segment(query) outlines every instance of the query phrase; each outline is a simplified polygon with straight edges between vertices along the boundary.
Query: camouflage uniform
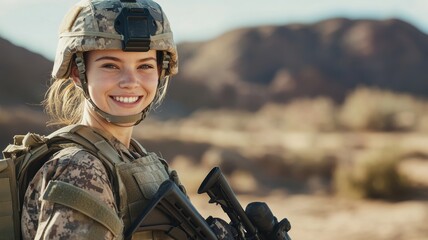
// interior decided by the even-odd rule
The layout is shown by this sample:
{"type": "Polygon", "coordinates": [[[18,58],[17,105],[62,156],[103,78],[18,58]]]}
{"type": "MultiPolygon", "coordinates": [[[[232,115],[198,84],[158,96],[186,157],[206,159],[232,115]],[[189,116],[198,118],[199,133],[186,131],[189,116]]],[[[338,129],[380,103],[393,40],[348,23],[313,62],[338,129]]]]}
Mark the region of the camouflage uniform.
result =
{"type": "MultiPolygon", "coordinates": [[[[44,164],[30,183],[25,196],[22,213],[22,233],[24,239],[86,239],[94,228],[100,229],[100,224],[97,222],[76,210],[57,204],[39,200],[44,191],[49,181],[56,180],[72,184],[83,189],[110,207],[113,211],[117,212],[117,208],[111,184],[109,180],[107,172],[102,162],[92,154],[78,147],[70,147],[60,151],[44,164]]],[[[140,157],[138,153],[128,149],[115,139],[114,144],[120,154],[125,154],[130,158],[136,158],[140,157]]],[[[99,239],[114,239],[112,233],[106,228],[101,228],[105,231],[98,231],[99,239]]]]}
{"type": "MultiPolygon", "coordinates": [[[[178,72],[178,56],[169,22],[165,14],[159,5],[151,0],[122,1],[116,0],[81,0],[67,13],[60,27],[60,36],[52,73],[53,80],[70,79],[70,71],[72,64],[77,64],[82,90],[91,106],[98,114],[109,122],[116,123],[139,123],[145,116],[150,107],[137,114],[128,116],[114,116],[104,112],[95,105],[88,94],[87,83],[83,53],[94,50],[113,49],[124,49],[126,35],[116,30],[116,25],[126,26],[128,21],[117,22],[119,14],[125,9],[147,10],[155,26],[155,31],[149,34],[149,49],[163,52],[162,67],[159,82],[157,97],[163,95],[169,78],[178,72]]],[[[110,169],[106,169],[101,160],[79,147],[69,147],[57,153],[41,168],[31,182],[27,190],[23,204],[22,217],[22,232],[24,239],[87,239],[97,229],[97,239],[113,239],[115,234],[96,221],[78,211],[60,204],[42,200],[45,193],[53,181],[63,182],[84,191],[97,199],[101,203],[118,215],[124,212],[123,201],[116,202],[117,196],[107,173],[110,169]]],[[[140,181],[144,186],[142,190],[144,196],[149,195],[148,199],[157,189],[159,183],[164,178],[168,178],[168,170],[161,169],[161,163],[152,157],[140,162],[154,169],[146,171],[157,176],[148,175],[143,167],[139,168],[140,181]],[[156,181],[144,181],[152,176],[156,181]]],[[[120,155],[127,155],[127,159],[134,160],[141,157],[132,150],[128,149],[116,140],[113,140],[114,146],[120,155]]],[[[126,176],[121,176],[124,181],[134,181],[133,176],[126,173],[127,169],[122,169],[126,176]]],[[[128,225],[132,217],[125,218],[122,216],[121,225],[128,225]]],[[[154,231],[153,236],[144,239],[171,239],[168,237],[152,237],[159,233],[154,231]]],[[[131,200],[138,194],[127,194],[131,200]]],[[[137,31],[137,38],[144,34],[137,31]]],[[[130,207],[132,212],[137,209],[130,207]]],[[[141,49],[135,51],[147,51],[141,49]]]]}
{"type": "MultiPolygon", "coordinates": [[[[96,150],[85,150],[90,146],[74,143],[59,151],[41,167],[27,187],[22,208],[21,227],[23,239],[122,239],[124,233],[136,219],[147,204],[158,190],[161,183],[170,178],[185,192],[174,170],[170,172],[166,162],[153,153],[146,152],[135,140],[131,140],[130,149],[126,147],[112,135],[83,125],[72,125],[67,127],[67,133],[75,135],[72,139],[76,140],[83,137],[87,141],[92,140],[96,150]],[[111,156],[118,154],[116,160],[102,158],[103,153],[111,156]],[[117,181],[121,183],[119,188],[115,185],[117,181]],[[115,166],[111,166],[111,161],[115,161],[115,166]]],[[[141,230],[132,235],[132,239],[172,240],[167,234],[160,230],[141,230]]]]}

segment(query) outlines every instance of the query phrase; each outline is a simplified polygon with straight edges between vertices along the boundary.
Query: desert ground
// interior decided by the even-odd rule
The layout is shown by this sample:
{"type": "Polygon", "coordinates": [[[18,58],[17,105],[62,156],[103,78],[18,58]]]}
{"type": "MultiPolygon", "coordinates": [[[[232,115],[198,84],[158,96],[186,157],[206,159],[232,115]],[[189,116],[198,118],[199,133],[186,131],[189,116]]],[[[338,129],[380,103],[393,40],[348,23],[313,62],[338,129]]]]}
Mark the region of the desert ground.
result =
{"type": "Polygon", "coordinates": [[[227,171],[226,176],[243,207],[254,200],[268,203],[273,212],[279,219],[288,218],[292,225],[291,238],[301,240],[311,239],[326,240],[353,239],[388,240],[417,240],[428,239],[428,202],[425,194],[428,184],[428,159],[425,144],[428,140],[428,135],[421,133],[406,134],[400,133],[314,133],[267,131],[221,130],[217,126],[198,126],[185,122],[149,123],[136,132],[151,149],[167,149],[159,153],[165,153],[164,157],[170,160],[172,168],[176,169],[189,194],[192,201],[204,217],[211,215],[228,219],[219,206],[208,204],[209,196],[196,194],[198,187],[213,166],[220,166],[227,171]],[[367,151],[379,151],[392,147],[400,146],[404,154],[399,165],[399,172],[412,182],[412,190],[403,199],[393,200],[348,197],[337,194],[317,175],[306,173],[303,177],[285,178],[295,183],[301,181],[306,183],[294,187],[278,180],[278,175],[285,175],[293,172],[293,169],[282,172],[271,172],[271,182],[265,179],[268,168],[257,169],[257,164],[251,158],[263,161],[264,152],[279,155],[287,152],[316,150],[316,154],[328,152],[341,157],[336,160],[342,162],[345,155],[353,159],[367,151]],[[169,152],[165,145],[175,145],[174,152],[169,152]]]}
{"type": "MultiPolygon", "coordinates": [[[[396,131],[349,131],[309,129],[299,130],[296,124],[289,128],[282,128],[283,117],[294,115],[273,112],[260,119],[260,114],[216,111],[179,120],[158,121],[150,118],[136,128],[135,136],[147,149],[162,155],[179,174],[181,180],[186,187],[191,200],[204,217],[215,216],[227,219],[220,207],[208,203],[208,196],[197,194],[198,187],[211,169],[215,166],[220,166],[243,207],[253,201],[267,202],[278,219],[288,218],[292,225],[290,236],[295,240],[344,240],[364,239],[375,240],[428,240],[428,150],[425,146],[428,141],[428,132],[420,130],[396,131]],[[345,182],[351,183],[356,180],[360,185],[351,184],[351,188],[338,188],[338,184],[345,182]],[[337,172],[343,167],[351,171],[345,172],[344,178],[338,178],[337,172]],[[374,191],[370,188],[379,184],[387,186],[374,191]],[[392,166],[381,162],[385,159],[393,159],[392,166]],[[404,185],[399,187],[398,177],[406,180],[404,185]],[[360,164],[360,162],[381,163],[381,165],[360,164]],[[371,171],[380,178],[369,178],[371,171]],[[384,173],[384,169],[392,171],[384,173]]],[[[17,126],[25,126],[33,132],[43,133],[44,124],[39,123],[44,115],[24,110],[14,109],[16,118],[6,119],[9,114],[4,114],[0,121],[4,127],[2,131],[4,141],[8,141],[17,131],[17,126]]],[[[296,123],[306,126],[311,126],[304,117],[296,123]]]]}

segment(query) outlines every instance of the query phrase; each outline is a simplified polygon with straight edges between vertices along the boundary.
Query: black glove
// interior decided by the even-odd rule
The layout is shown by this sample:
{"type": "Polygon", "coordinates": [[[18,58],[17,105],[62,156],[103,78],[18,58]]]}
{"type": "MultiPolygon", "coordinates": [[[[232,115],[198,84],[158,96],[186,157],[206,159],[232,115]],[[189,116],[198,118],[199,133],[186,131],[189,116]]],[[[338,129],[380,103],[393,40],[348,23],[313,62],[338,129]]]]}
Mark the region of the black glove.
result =
{"type": "Polygon", "coordinates": [[[206,220],[211,229],[219,240],[235,240],[235,236],[237,236],[236,230],[225,221],[223,219],[219,218],[214,218],[210,216],[206,220]]]}

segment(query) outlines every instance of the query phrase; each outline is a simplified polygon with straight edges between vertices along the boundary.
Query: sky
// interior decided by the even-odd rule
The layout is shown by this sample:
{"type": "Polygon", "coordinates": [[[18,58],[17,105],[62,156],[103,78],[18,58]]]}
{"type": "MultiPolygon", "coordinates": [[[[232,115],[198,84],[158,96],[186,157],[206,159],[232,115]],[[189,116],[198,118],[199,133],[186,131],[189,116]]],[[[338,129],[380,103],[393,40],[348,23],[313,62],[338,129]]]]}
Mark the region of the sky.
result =
{"type": "MultiPolygon", "coordinates": [[[[428,0],[298,0],[215,0],[156,0],[164,9],[170,21],[176,42],[191,41],[201,41],[208,40],[228,31],[238,28],[265,25],[281,25],[295,23],[312,23],[329,18],[338,17],[346,17],[352,19],[379,19],[398,18],[413,24],[423,32],[428,33],[428,0]]],[[[56,50],[58,27],[67,10],[78,0],[0,0],[0,37],[7,39],[16,45],[21,46],[40,54],[53,61],[56,50]]]]}

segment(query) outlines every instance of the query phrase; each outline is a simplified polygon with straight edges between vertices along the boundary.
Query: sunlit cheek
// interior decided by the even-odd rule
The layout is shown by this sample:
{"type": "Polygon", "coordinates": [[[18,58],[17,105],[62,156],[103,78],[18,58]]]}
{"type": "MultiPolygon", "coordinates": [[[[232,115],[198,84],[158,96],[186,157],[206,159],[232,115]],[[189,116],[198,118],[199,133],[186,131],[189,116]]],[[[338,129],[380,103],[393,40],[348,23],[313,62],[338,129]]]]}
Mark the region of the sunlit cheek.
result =
{"type": "Polygon", "coordinates": [[[153,76],[149,77],[151,78],[146,79],[145,83],[146,89],[149,92],[154,95],[157,89],[158,84],[158,80],[157,75],[153,76]]]}

